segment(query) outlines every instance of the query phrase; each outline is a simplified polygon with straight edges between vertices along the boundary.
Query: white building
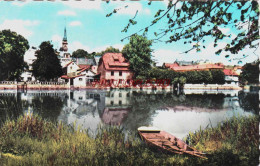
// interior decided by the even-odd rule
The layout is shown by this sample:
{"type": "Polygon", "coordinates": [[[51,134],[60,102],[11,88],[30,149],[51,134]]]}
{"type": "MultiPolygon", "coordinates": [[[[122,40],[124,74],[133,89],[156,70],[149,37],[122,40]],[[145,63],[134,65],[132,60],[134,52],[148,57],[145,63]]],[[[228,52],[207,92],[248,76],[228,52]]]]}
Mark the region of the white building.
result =
{"type": "Polygon", "coordinates": [[[27,64],[29,66],[28,70],[23,72],[21,75],[21,81],[25,81],[23,82],[30,81],[35,81],[35,77],[33,77],[32,72],[32,66],[33,62],[38,58],[35,56],[36,48],[33,47],[31,48],[25,52],[24,59],[24,60],[27,64]]]}
{"type": "Polygon", "coordinates": [[[225,83],[227,84],[236,85],[238,86],[239,79],[238,76],[239,76],[236,72],[231,69],[224,69],[223,71],[225,75],[225,83]]]}
{"type": "Polygon", "coordinates": [[[63,69],[64,75],[60,77],[63,79],[65,79],[65,83],[66,81],[69,85],[77,87],[81,87],[86,86],[86,85],[94,80],[95,73],[92,70],[91,72],[91,67],[90,65],[86,65],[80,66],[75,63],[76,62],[70,61],[63,69]]]}

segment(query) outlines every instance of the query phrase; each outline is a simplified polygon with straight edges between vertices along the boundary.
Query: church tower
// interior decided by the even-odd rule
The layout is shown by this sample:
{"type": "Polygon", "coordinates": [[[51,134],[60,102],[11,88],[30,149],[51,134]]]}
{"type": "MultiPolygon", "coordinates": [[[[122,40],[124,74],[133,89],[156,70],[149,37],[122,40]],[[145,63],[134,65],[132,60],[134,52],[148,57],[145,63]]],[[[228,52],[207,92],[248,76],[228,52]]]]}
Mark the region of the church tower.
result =
{"type": "Polygon", "coordinates": [[[66,26],[64,29],[64,37],[63,38],[61,51],[67,52],[68,50],[68,46],[67,37],[66,26]]]}

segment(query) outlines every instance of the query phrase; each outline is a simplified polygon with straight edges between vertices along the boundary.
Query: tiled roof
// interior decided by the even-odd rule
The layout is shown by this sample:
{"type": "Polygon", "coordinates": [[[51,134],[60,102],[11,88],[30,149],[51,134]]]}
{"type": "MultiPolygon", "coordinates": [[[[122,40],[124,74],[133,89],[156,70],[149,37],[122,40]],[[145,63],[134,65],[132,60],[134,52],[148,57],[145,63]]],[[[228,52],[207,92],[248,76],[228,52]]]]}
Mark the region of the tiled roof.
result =
{"type": "Polygon", "coordinates": [[[129,66],[130,66],[129,62],[126,62],[126,60],[123,56],[122,53],[105,53],[102,58],[102,60],[104,64],[106,70],[122,70],[126,71],[129,70],[129,66]]]}
{"type": "Polygon", "coordinates": [[[92,66],[90,65],[84,65],[80,64],[82,65],[78,65],[81,70],[84,69],[88,69],[92,66]]]}
{"type": "Polygon", "coordinates": [[[84,76],[82,73],[81,75],[77,75],[77,76],[70,77],[67,75],[62,75],[61,78],[66,79],[76,78],[77,77],[84,76]]]}
{"type": "Polygon", "coordinates": [[[171,68],[179,66],[179,64],[177,63],[164,63],[164,66],[167,68],[171,68]]]}
{"type": "Polygon", "coordinates": [[[71,60],[69,63],[64,66],[64,67],[68,67],[71,63],[73,63],[71,60]]]}
{"type": "Polygon", "coordinates": [[[171,69],[173,69],[175,71],[185,71],[200,70],[215,69],[223,69],[223,66],[222,65],[210,64],[202,64],[200,65],[195,65],[183,66],[179,66],[171,67],[171,69]]]}
{"type": "Polygon", "coordinates": [[[234,71],[230,69],[224,69],[223,71],[226,76],[238,76],[238,74],[234,71]]]}
{"type": "Polygon", "coordinates": [[[243,66],[236,66],[235,68],[239,69],[243,69],[243,66]]]}

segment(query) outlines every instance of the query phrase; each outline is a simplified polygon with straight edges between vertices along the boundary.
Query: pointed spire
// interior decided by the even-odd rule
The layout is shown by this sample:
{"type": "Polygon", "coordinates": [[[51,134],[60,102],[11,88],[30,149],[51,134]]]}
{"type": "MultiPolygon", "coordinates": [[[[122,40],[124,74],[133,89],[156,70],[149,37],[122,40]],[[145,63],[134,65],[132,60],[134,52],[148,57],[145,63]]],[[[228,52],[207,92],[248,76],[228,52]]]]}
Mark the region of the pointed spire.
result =
{"type": "Polygon", "coordinates": [[[64,34],[63,41],[67,41],[67,37],[66,26],[65,26],[64,30],[64,34]]]}

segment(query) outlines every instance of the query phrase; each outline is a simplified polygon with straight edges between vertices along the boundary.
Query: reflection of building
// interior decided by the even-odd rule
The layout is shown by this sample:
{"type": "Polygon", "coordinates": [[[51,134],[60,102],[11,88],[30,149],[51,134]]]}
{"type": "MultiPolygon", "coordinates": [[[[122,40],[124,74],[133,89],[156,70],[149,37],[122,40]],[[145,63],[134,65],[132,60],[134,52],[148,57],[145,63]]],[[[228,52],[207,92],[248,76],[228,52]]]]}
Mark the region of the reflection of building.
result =
{"type": "Polygon", "coordinates": [[[100,74],[100,80],[120,80],[118,81],[125,80],[131,80],[133,74],[129,69],[130,64],[126,60],[123,56],[122,53],[105,53],[100,60],[98,66],[98,74],[100,74]]]}
{"type": "Polygon", "coordinates": [[[107,105],[105,106],[122,106],[126,105],[125,106],[130,104],[130,96],[132,92],[130,91],[114,90],[115,91],[111,91],[107,92],[105,104],[107,105]]]}
{"type": "Polygon", "coordinates": [[[127,115],[130,110],[130,108],[105,108],[105,109],[102,115],[102,120],[105,124],[114,125],[118,125],[122,124],[123,120],[127,117],[127,115]]]}
{"type": "Polygon", "coordinates": [[[111,91],[107,92],[105,100],[105,108],[101,116],[102,120],[105,124],[116,125],[120,125],[127,116],[127,115],[131,110],[130,105],[131,107],[130,99],[131,91],[124,91],[119,90],[115,91],[111,91]]]}

